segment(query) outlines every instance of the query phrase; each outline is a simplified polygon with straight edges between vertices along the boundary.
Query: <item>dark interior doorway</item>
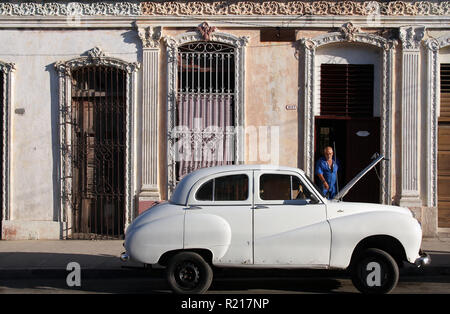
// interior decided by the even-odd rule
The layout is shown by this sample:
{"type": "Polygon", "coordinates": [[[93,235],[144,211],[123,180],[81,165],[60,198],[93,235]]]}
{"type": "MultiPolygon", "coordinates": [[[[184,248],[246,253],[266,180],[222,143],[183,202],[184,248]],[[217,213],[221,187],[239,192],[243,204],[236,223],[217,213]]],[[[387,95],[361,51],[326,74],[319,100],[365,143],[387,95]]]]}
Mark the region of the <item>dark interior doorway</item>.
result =
{"type": "MultiPolygon", "coordinates": [[[[315,162],[321,157],[324,147],[331,146],[335,152],[335,156],[339,162],[340,168],[338,175],[338,189],[340,190],[364,168],[370,163],[373,155],[380,152],[379,118],[338,119],[316,117],[316,128],[315,162]]],[[[347,201],[380,203],[380,182],[376,171],[372,170],[361,179],[350,191],[343,199],[347,201]]],[[[378,166],[376,166],[378,173],[380,173],[378,166]]]]}
{"type": "MultiPolygon", "coordinates": [[[[374,66],[370,64],[321,64],[320,87],[320,116],[315,117],[315,162],[322,156],[324,147],[331,146],[335,151],[335,155],[340,165],[338,173],[338,189],[341,189],[363,169],[370,163],[373,155],[380,152],[380,119],[374,116],[374,66]]],[[[380,181],[376,171],[372,170],[357,183],[344,198],[347,201],[380,203],[380,181]]],[[[375,169],[380,173],[378,165],[375,169]]]]}

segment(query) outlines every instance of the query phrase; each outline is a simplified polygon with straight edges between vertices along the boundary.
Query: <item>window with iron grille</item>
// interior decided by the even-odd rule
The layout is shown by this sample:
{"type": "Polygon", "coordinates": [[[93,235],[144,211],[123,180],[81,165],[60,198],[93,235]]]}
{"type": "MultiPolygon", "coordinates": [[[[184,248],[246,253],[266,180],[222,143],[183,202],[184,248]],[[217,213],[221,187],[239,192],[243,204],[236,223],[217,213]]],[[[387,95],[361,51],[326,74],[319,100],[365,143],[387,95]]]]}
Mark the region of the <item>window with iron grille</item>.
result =
{"type": "Polygon", "coordinates": [[[367,65],[345,64],[321,64],[321,70],[320,93],[320,116],[327,116],[356,117],[373,117],[374,84],[374,66],[371,64],[367,65]]]}
{"type": "Polygon", "coordinates": [[[233,163],[235,147],[234,131],[235,121],[234,115],[235,93],[235,48],[222,43],[208,42],[195,42],[183,45],[178,48],[177,59],[178,64],[177,83],[177,101],[175,113],[176,120],[175,124],[176,134],[180,139],[178,148],[176,152],[176,180],[178,181],[187,174],[199,168],[229,164],[233,163]]]}

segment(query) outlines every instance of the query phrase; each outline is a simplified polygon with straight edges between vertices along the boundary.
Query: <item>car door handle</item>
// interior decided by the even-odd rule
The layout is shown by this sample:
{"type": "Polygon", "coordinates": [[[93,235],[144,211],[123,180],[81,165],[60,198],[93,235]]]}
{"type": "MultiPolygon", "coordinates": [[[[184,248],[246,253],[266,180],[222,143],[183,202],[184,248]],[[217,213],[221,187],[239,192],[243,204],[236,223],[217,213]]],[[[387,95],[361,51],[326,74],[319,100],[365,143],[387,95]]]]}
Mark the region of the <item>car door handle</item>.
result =
{"type": "Polygon", "coordinates": [[[194,205],[191,205],[187,208],[190,209],[194,210],[201,209],[202,209],[202,207],[194,205]]]}
{"type": "Polygon", "coordinates": [[[341,209],[340,209],[336,211],[339,213],[343,213],[345,211],[341,209]]]}
{"type": "Polygon", "coordinates": [[[250,208],[252,209],[265,209],[269,208],[268,206],[260,205],[255,205],[250,208]]]}

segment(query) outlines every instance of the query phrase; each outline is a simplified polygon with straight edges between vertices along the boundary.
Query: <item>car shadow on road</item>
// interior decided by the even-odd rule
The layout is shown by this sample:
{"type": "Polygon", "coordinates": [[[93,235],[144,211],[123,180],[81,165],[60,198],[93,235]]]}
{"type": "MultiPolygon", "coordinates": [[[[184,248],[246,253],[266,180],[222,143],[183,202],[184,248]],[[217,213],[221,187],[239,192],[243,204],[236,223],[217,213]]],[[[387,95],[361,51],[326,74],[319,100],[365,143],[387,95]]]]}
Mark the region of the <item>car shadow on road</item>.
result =
{"type": "MultiPolygon", "coordinates": [[[[171,293],[166,281],[164,269],[153,269],[143,268],[141,264],[125,263],[121,262],[117,256],[62,253],[11,252],[0,252],[0,293],[75,293],[166,294],[171,293]],[[67,270],[67,264],[75,262],[80,265],[81,287],[68,285],[67,279],[74,269],[67,270]]],[[[299,270],[279,271],[266,270],[252,271],[223,269],[215,271],[214,280],[208,293],[241,293],[242,291],[250,293],[316,293],[339,294],[357,292],[350,287],[349,275],[345,272],[299,270]]],[[[420,268],[417,272],[400,277],[400,282],[419,282],[450,283],[450,276],[430,276],[420,268]]]]}
{"type": "MultiPolygon", "coordinates": [[[[4,293],[100,293],[140,294],[142,293],[161,294],[171,293],[165,278],[165,273],[163,269],[156,269],[150,270],[131,263],[122,263],[117,256],[44,252],[0,252],[0,291],[4,293]],[[80,286],[68,286],[67,278],[75,270],[66,266],[74,261],[80,265],[80,286]]],[[[342,285],[338,280],[327,278],[291,278],[293,272],[277,273],[272,271],[271,276],[267,276],[267,272],[242,272],[218,271],[208,293],[233,293],[233,291],[250,291],[257,290],[263,293],[280,293],[288,291],[294,293],[332,293],[342,285]]]]}

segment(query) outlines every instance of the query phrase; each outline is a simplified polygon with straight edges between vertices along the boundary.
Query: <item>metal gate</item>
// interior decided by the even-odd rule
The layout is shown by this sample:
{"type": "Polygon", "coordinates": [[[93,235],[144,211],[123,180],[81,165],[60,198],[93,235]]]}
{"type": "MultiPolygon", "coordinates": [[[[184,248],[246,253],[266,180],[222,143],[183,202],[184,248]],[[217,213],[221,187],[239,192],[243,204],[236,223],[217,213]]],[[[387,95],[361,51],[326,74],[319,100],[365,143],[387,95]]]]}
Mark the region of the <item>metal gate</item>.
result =
{"type": "Polygon", "coordinates": [[[89,66],[72,71],[72,143],[73,147],[72,166],[72,190],[73,238],[82,239],[115,239],[123,237],[124,230],[125,198],[125,163],[126,141],[126,72],[118,68],[102,66],[89,66]]]}
{"type": "Polygon", "coordinates": [[[3,102],[5,97],[4,96],[4,72],[0,71],[0,111],[1,115],[0,124],[0,161],[1,159],[0,166],[0,178],[1,176],[0,185],[0,207],[1,205],[0,212],[0,238],[1,240],[2,228],[3,212],[6,208],[3,208],[3,180],[4,182],[3,175],[3,150],[4,140],[3,136],[4,132],[3,133],[4,125],[4,120],[3,122],[4,116],[3,114],[4,110],[4,106],[3,102]]]}

